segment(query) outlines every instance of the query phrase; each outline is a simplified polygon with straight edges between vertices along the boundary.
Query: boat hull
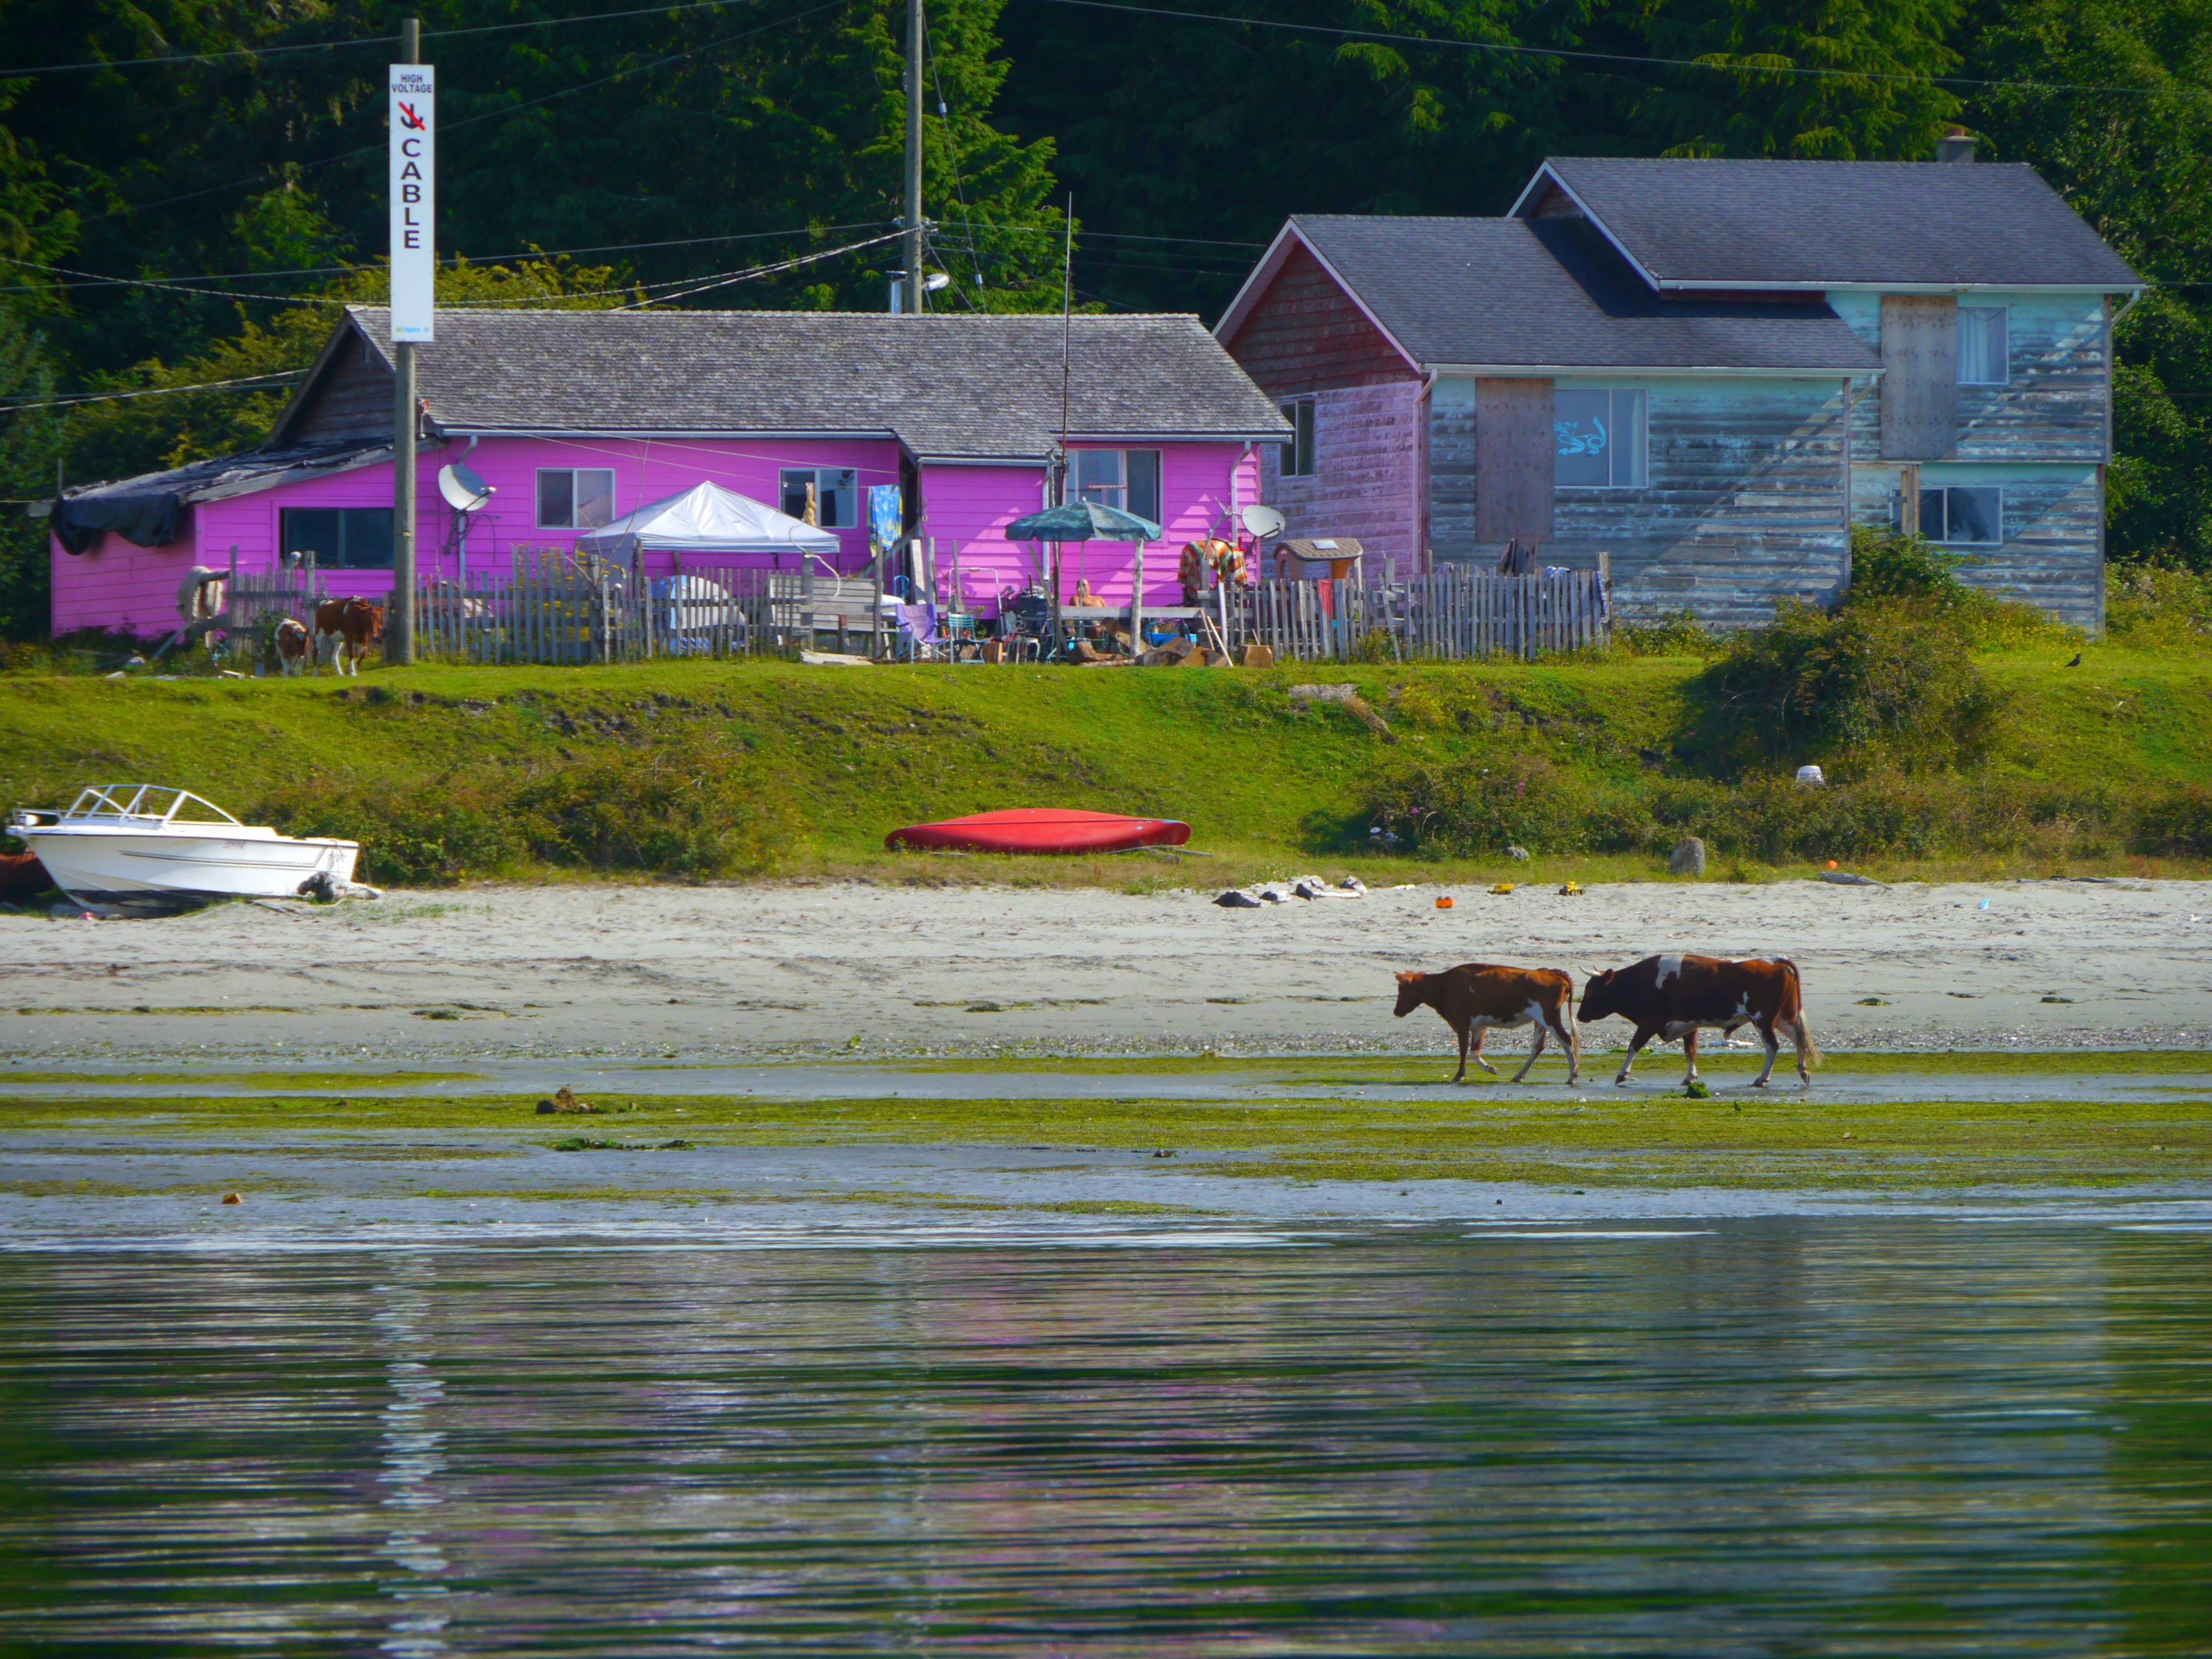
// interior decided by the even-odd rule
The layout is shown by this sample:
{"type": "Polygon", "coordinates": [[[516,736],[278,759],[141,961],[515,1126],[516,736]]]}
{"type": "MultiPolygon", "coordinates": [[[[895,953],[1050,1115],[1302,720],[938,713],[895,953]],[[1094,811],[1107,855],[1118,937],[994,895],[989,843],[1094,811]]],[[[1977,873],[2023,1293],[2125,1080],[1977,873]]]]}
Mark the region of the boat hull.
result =
{"type": "Polygon", "coordinates": [[[358,858],[358,843],[337,840],[95,831],[18,830],[37,854],[53,884],[76,903],[96,913],[129,916],[166,916],[239,899],[297,896],[307,882],[325,873],[334,883],[350,884],[358,858]]]}
{"type": "Polygon", "coordinates": [[[1062,855],[1117,852],[1153,846],[1180,846],[1189,841],[1189,825],[1181,822],[1074,810],[1032,808],[987,812],[954,819],[908,826],[886,836],[886,847],[1030,854],[1062,855]]]}

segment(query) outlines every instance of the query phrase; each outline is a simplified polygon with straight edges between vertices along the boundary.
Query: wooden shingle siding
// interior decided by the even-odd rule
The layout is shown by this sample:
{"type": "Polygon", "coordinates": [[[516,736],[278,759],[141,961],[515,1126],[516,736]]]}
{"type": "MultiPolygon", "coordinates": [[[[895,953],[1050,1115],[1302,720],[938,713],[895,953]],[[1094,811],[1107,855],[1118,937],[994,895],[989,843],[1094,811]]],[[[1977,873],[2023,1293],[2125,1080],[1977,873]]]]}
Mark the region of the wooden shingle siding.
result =
{"type": "Polygon", "coordinates": [[[1262,501],[1285,513],[1290,538],[1347,536],[1360,539],[1369,557],[1395,559],[1407,571],[1419,553],[1420,426],[1425,409],[1419,381],[1410,380],[1327,390],[1316,393],[1315,446],[1317,471],[1309,476],[1285,477],[1280,473],[1280,445],[1260,445],[1262,501]]]}
{"type": "Polygon", "coordinates": [[[2008,380],[2002,386],[1968,385],[1957,387],[1958,459],[2010,461],[2106,460],[2106,367],[2102,306],[2100,295],[2024,296],[2008,301],[2002,295],[1970,296],[1964,304],[2002,304],[2008,314],[2008,380]]]}
{"type": "Polygon", "coordinates": [[[2001,487],[2003,491],[2003,543],[1992,548],[1955,546],[1945,550],[1967,557],[1956,574],[1965,583],[2033,604],[2057,620],[2091,630],[2100,626],[2102,579],[2100,491],[2095,467],[1973,466],[1961,464],[1928,467],[1922,478],[1924,488],[1964,484],[2001,487]]]}
{"type": "Polygon", "coordinates": [[[1279,398],[1323,390],[1419,380],[1405,359],[1304,246],[1294,248],[1244,325],[1226,344],[1230,353],[1263,391],[1279,398]]]}
{"type": "Polygon", "coordinates": [[[1838,591],[1844,571],[1842,389],[1836,382],[1648,382],[1649,485],[1642,489],[1560,490],[1555,497],[1553,538],[1544,548],[1544,562],[1590,566],[1601,549],[1609,553],[1617,601],[1624,616],[1656,616],[1692,608],[1708,626],[1740,627],[1770,621],[1778,599],[1826,599],[1838,591]]]}
{"type": "Polygon", "coordinates": [[[1881,302],[1881,350],[1883,369],[1881,396],[1881,456],[1902,459],[1936,459],[1954,454],[1958,442],[1957,302],[1949,296],[1885,295],[1881,302]]]}
{"type": "MultiPolygon", "coordinates": [[[[2106,459],[2107,373],[2101,300],[2094,295],[2046,295],[1998,291],[1967,296],[1970,305],[2002,305],[2008,313],[2009,380],[2004,386],[1955,386],[1955,342],[1944,368],[1954,383],[1955,454],[1958,459],[2015,461],[2106,459]]],[[[1894,455],[1884,443],[1884,398],[1868,391],[1859,397],[1853,425],[1854,455],[1856,461],[1942,458],[1894,455]]],[[[1839,315],[1863,340],[1880,344],[1882,308],[1898,297],[1842,293],[1830,297],[1839,315]]]]}
{"type": "Polygon", "coordinates": [[[291,436],[297,441],[387,434],[392,431],[394,406],[394,384],[390,370],[380,362],[371,361],[366,350],[349,343],[331,365],[310,403],[301,410],[291,436]]]}
{"type": "Polygon", "coordinates": [[[1475,428],[1475,539],[1479,546],[1499,547],[1510,539],[1548,544],[1553,535],[1553,383],[1547,379],[1477,378],[1474,381],[1475,428]]]}
{"type": "MultiPolygon", "coordinates": [[[[1427,465],[1429,502],[1429,549],[1437,564],[1474,562],[1485,556],[1476,532],[1476,416],[1470,380],[1439,379],[1430,400],[1427,465]]],[[[1489,548],[1486,557],[1494,562],[1498,549],[1489,548]]]]}

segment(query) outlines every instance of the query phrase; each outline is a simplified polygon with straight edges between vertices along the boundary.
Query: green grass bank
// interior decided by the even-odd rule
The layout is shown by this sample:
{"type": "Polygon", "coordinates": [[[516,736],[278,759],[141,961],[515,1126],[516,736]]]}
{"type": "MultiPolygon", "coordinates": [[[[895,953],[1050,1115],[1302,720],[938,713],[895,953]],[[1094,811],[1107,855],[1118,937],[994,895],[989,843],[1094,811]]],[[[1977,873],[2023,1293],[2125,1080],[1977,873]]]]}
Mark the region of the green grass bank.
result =
{"type": "Polygon", "coordinates": [[[373,670],[359,681],[0,676],[0,783],[9,805],[56,804],[86,782],[151,779],[195,789],[246,818],[363,840],[366,879],[410,883],[626,872],[690,878],[846,873],[892,879],[1152,882],[1249,878],[1324,863],[1381,879],[1654,876],[1680,835],[1704,836],[1719,876],[1797,872],[1832,856],[1889,874],[2204,873],[2212,857],[2212,656],[2090,646],[2080,667],[2064,667],[2070,645],[1978,654],[1997,714],[1962,766],[1897,765],[1863,745],[1831,752],[1833,787],[1806,791],[1789,781],[1794,753],[1754,753],[1727,733],[1759,735],[1759,716],[1717,706],[1705,658],[1649,656],[1539,664],[1156,670],[921,666],[830,670],[766,661],[621,666],[373,670]],[[1214,861],[1176,872],[1156,860],[1010,860],[887,854],[883,834],[915,820],[1031,804],[1064,804],[1186,818],[1214,861]],[[1293,687],[1330,681],[1355,684],[1364,708],[1295,696],[1293,687]],[[1507,861],[1509,842],[1537,854],[1534,869],[1507,861]],[[1400,836],[1394,854],[1375,850],[1374,827],[1400,836]]]}

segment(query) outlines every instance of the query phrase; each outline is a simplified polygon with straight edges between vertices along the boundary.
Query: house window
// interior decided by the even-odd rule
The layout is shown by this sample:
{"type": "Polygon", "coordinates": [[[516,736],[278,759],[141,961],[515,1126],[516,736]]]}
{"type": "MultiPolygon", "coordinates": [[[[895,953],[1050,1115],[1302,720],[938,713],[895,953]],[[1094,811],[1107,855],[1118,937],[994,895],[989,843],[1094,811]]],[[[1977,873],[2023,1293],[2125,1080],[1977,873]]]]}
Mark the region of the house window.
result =
{"type": "Polygon", "coordinates": [[[1646,395],[1642,390],[1556,390],[1553,403],[1555,484],[1562,488],[1638,488],[1646,483],[1646,395]]]}
{"type": "Polygon", "coordinates": [[[1280,472],[1283,477],[1310,477],[1317,471],[1315,436],[1315,400],[1308,397],[1279,404],[1280,413],[1293,427],[1292,439],[1280,446],[1280,472]]]}
{"type": "Polygon", "coordinates": [[[1071,452],[1072,484],[1074,495],[1133,514],[1152,522],[1160,520],[1160,452],[1154,450],[1106,450],[1085,449],[1071,452]]]}
{"type": "Polygon", "coordinates": [[[280,551],[325,569],[391,569],[393,565],[393,508],[388,507],[285,508],[280,510],[280,551]]]}
{"type": "Polygon", "coordinates": [[[538,471],[538,526],[544,528],[597,529],[609,524],[614,517],[614,472],[608,469],[542,469],[538,471]]]}
{"type": "Polygon", "coordinates": [[[812,522],[823,529],[854,528],[860,523],[856,471],[851,468],[782,468],[780,476],[781,509],[790,517],[812,522]]]}
{"type": "Polygon", "coordinates": [[[2002,490],[1998,486],[1924,488],[1920,493],[1920,530],[1924,539],[1941,544],[1995,545],[2002,541],[2002,490]]]}
{"type": "Polygon", "coordinates": [[[2005,307],[1960,307],[1957,313],[1958,383],[1961,385],[2004,385],[2008,380],[2008,313],[2005,307]]]}

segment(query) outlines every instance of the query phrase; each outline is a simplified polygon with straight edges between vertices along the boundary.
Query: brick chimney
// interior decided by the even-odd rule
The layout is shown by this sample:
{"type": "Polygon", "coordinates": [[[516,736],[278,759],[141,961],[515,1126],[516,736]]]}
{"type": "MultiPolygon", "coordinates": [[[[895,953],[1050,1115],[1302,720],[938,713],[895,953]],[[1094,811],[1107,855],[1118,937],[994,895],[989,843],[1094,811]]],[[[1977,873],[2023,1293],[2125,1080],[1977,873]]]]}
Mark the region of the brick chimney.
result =
{"type": "Polygon", "coordinates": [[[1965,128],[1954,125],[1949,128],[1948,132],[1938,141],[1935,160],[1941,163],[1973,163],[1976,159],[1976,140],[1965,128]]]}

